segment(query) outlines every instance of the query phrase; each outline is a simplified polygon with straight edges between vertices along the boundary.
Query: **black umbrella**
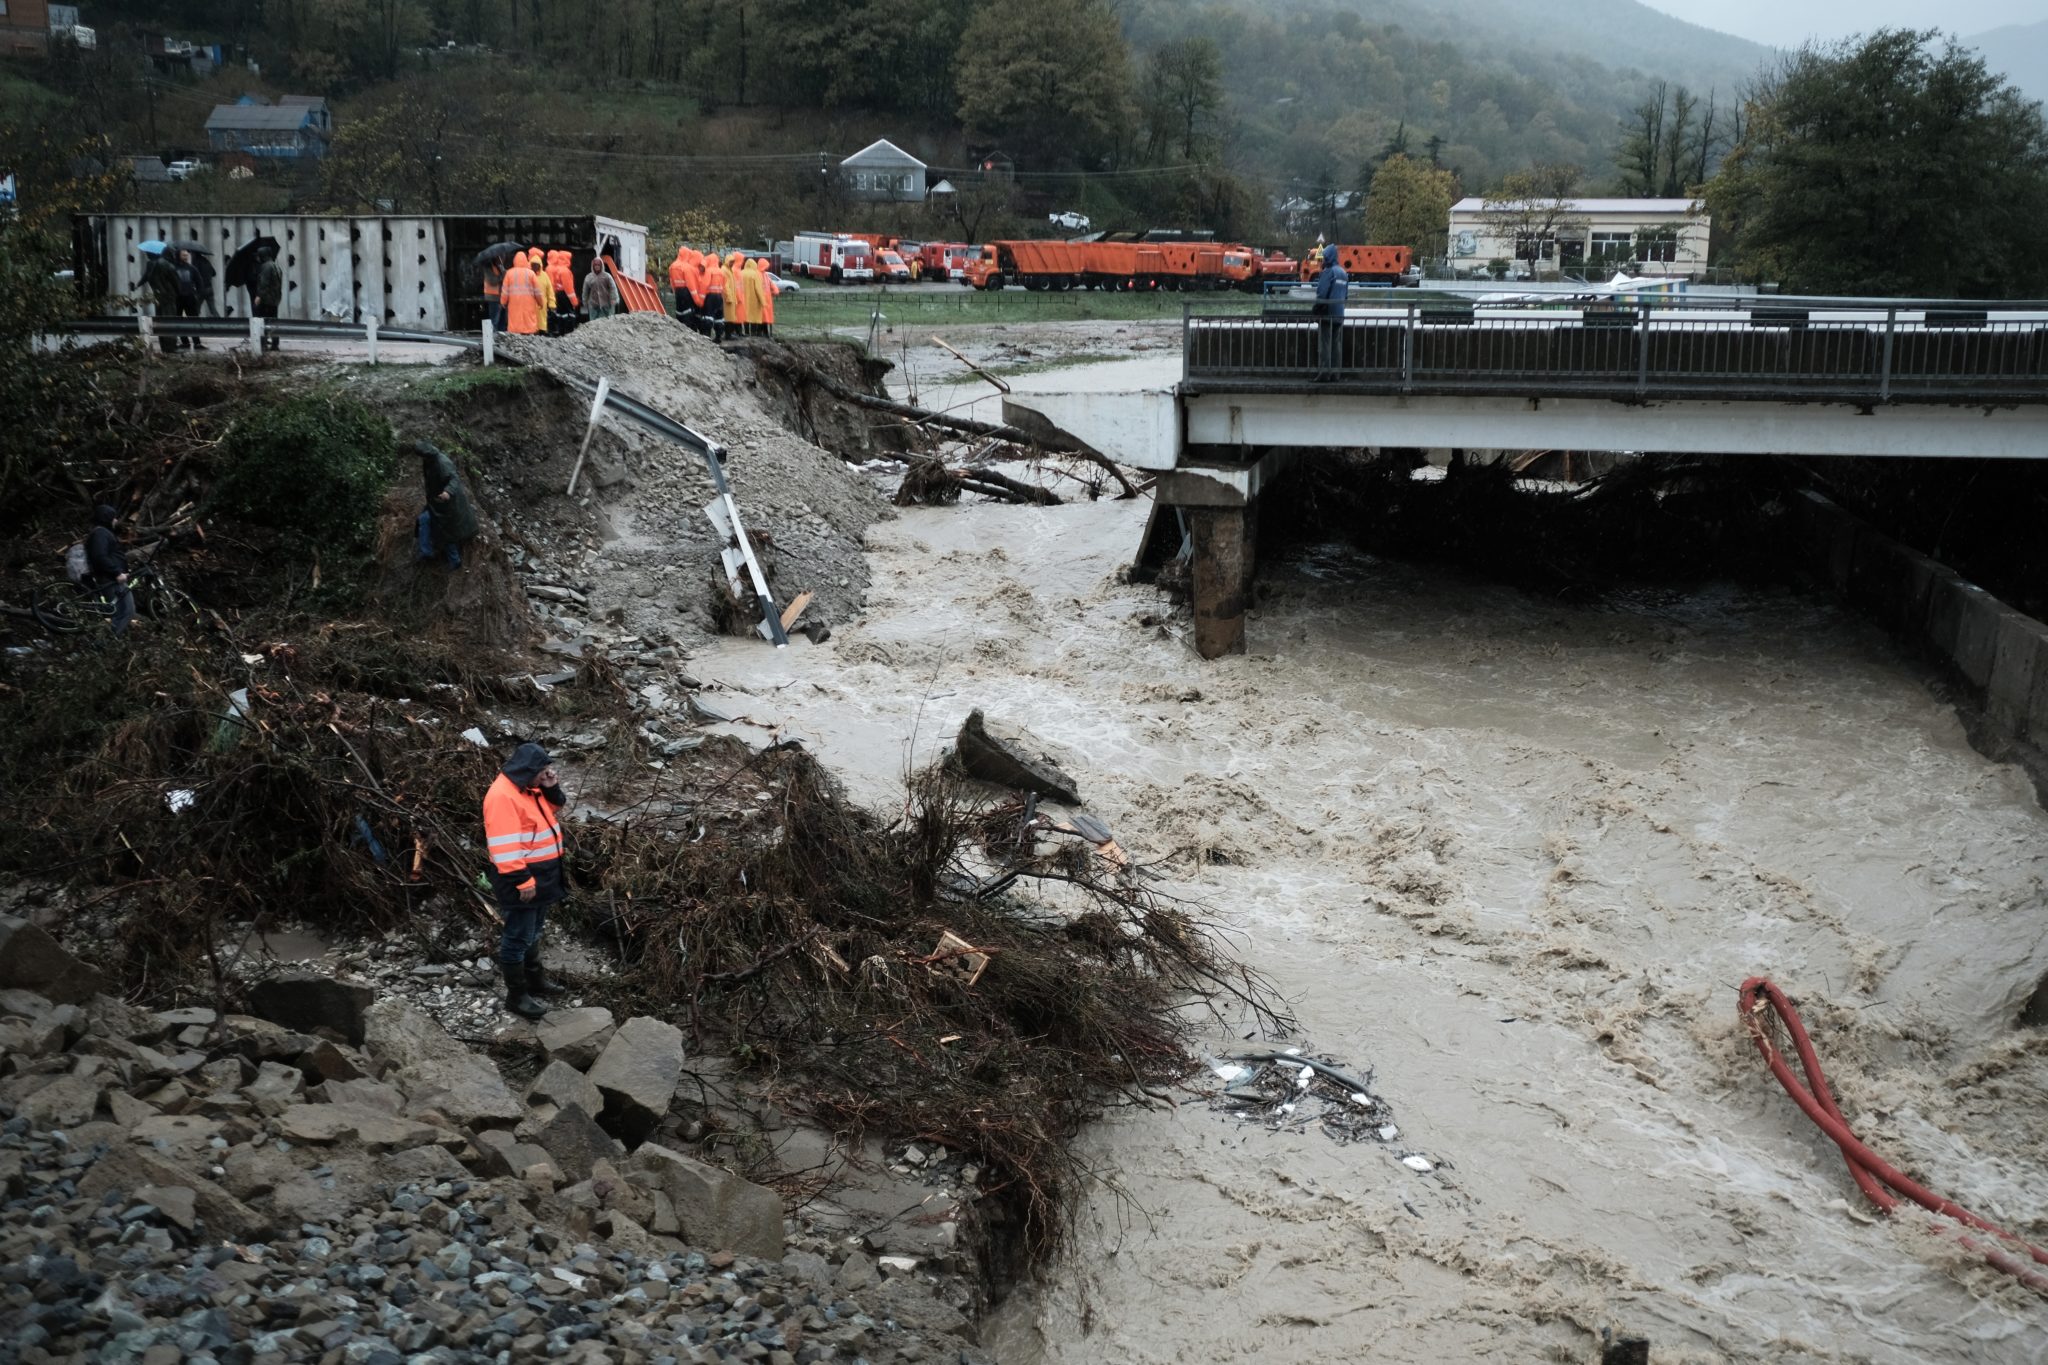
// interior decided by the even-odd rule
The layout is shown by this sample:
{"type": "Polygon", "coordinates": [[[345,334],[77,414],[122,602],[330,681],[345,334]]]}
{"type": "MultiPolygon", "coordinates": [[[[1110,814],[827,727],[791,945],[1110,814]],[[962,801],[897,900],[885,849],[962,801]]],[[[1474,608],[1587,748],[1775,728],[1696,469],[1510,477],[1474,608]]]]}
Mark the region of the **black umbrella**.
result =
{"type": "Polygon", "coordinates": [[[211,256],[212,252],[209,248],[194,240],[185,239],[168,242],[169,249],[191,251],[196,255],[211,256]]]}
{"type": "Polygon", "coordinates": [[[226,265],[223,280],[228,287],[253,286],[261,261],[261,254],[266,248],[274,254],[281,246],[275,238],[259,235],[237,249],[226,265]]]}
{"type": "Polygon", "coordinates": [[[524,253],[525,248],[522,244],[510,241],[503,241],[485,248],[475,256],[475,264],[481,267],[487,266],[507,256],[524,253]]]}

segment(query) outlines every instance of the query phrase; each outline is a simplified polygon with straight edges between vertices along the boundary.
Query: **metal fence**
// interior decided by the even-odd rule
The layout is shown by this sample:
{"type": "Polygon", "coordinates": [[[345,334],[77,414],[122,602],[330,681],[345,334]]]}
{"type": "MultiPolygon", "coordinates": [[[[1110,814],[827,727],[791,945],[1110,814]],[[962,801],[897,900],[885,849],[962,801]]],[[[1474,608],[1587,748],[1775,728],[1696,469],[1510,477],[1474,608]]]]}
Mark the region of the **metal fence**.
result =
{"type": "Polygon", "coordinates": [[[1494,303],[1420,299],[1402,306],[1355,307],[1338,323],[1316,317],[1305,304],[1269,303],[1256,321],[1187,309],[1183,322],[1184,381],[1191,387],[1287,388],[1334,384],[1348,392],[1477,393],[1537,396],[1784,398],[1861,402],[1935,401],[2048,402],[2048,305],[1775,299],[1715,301],[1643,299],[1559,305],[1556,301],[1494,303]],[[1334,325],[1342,332],[1334,369],[1320,370],[1322,330],[1334,325]]]}

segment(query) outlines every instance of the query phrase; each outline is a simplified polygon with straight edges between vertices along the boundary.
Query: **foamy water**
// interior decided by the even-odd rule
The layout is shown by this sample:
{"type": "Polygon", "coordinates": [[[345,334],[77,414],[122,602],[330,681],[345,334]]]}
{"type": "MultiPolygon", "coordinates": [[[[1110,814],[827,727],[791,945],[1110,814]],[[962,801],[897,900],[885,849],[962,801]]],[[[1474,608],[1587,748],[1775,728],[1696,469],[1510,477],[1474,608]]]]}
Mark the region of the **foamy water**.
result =
{"type": "Polygon", "coordinates": [[[869,610],[821,647],[730,641],[697,656],[692,671],[738,690],[748,715],[803,736],[862,800],[893,807],[906,766],[933,758],[976,706],[1069,749],[1088,805],[1140,860],[1193,850],[1169,866],[1173,889],[1202,901],[1294,1005],[1304,1044],[1375,1076],[1413,1149],[1441,1164],[1422,1176],[1386,1149],[1238,1126],[1199,1103],[1108,1119],[1085,1142],[1118,1182],[1088,1204],[1073,1256],[992,1330],[1005,1361],[1589,1360],[1603,1326],[1652,1338],[1656,1360],[2048,1360],[2048,1304],[1907,1225],[1870,1219],[1836,1152],[1784,1098],[1735,1024],[1737,984],[1764,970],[1799,998],[1844,1104],[1866,1140],[1945,1193],[2039,1237],[2048,1226],[2048,1047],[2011,1023],[2048,964],[2042,814],[2024,777],[1971,751],[1956,720],[1875,632],[1811,596],[1718,586],[1561,607],[1509,588],[1329,550],[1264,569],[1246,657],[1202,662],[1154,590],[1114,582],[1136,545],[1146,506],[916,508],[873,530],[869,610]]]}

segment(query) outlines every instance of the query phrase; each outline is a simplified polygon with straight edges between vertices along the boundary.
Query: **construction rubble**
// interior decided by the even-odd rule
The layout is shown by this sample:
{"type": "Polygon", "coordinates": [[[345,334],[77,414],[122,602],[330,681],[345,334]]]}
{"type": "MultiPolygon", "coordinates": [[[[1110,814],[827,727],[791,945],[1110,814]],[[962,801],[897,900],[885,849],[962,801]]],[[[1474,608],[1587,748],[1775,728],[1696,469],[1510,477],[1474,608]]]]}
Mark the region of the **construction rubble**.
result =
{"type": "Polygon", "coordinates": [[[413,1006],[317,975],[284,980],[254,998],[285,1022],[197,1007],[154,1013],[97,992],[97,974],[27,921],[0,918],[0,1032],[7,1070],[0,1078],[0,1356],[33,1364],[69,1360],[236,1365],[316,1359],[330,1365],[421,1365],[487,1359],[641,1362],[986,1361],[966,1340],[965,1289],[922,1272],[912,1257],[868,1254],[856,1239],[818,1237],[786,1215],[781,1195],[669,1146],[681,1035],[662,1021],[589,1008],[553,1014],[536,1034],[546,1065],[523,1090],[413,1006]]]}

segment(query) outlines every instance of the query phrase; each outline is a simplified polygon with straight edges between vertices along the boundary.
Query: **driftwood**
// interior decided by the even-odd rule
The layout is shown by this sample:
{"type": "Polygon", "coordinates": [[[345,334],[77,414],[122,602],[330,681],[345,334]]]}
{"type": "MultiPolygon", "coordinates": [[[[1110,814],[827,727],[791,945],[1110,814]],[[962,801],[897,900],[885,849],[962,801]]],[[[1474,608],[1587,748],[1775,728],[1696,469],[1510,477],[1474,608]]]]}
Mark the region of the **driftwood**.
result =
{"type": "Polygon", "coordinates": [[[843,383],[785,351],[763,347],[751,350],[756,361],[799,382],[814,384],[837,399],[870,410],[887,413],[915,423],[1080,458],[1106,470],[1120,485],[1123,497],[1138,497],[1138,489],[1117,465],[1108,458],[1070,442],[1041,438],[1015,426],[988,423],[956,415],[936,412],[907,403],[862,392],[843,383]]]}

